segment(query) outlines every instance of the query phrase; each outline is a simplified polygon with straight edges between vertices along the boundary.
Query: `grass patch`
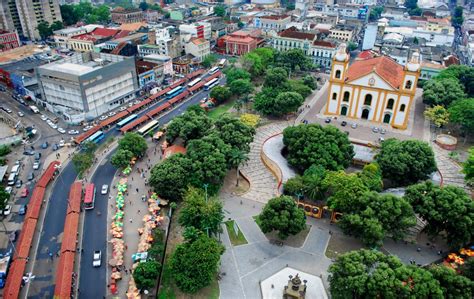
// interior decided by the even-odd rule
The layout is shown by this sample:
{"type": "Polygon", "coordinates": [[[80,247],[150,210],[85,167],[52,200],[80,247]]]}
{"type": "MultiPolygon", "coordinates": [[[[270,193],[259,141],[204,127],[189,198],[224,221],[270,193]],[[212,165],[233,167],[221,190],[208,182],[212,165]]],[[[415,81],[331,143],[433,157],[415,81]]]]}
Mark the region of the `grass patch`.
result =
{"type": "Polygon", "coordinates": [[[176,295],[173,288],[171,271],[169,266],[166,262],[163,267],[162,273],[162,277],[161,286],[157,297],[160,299],[175,299],[176,295]]]}
{"type": "Polygon", "coordinates": [[[224,103],[219,105],[208,112],[208,117],[214,120],[218,119],[221,115],[227,112],[234,104],[236,100],[234,99],[232,100],[230,100],[224,103]]]}
{"type": "Polygon", "coordinates": [[[220,292],[219,285],[217,279],[215,279],[210,283],[212,284],[208,287],[209,289],[209,299],[219,299],[220,292]]]}
{"type": "Polygon", "coordinates": [[[233,227],[235,221],[233,220],[228,220],[230,221],[226,221],[225,223],[230,240],[232,245],[235,246],[246,244],[248,243],[245,237],[240,229],[239,230],[238,235],[236,235],[233,227]]]}

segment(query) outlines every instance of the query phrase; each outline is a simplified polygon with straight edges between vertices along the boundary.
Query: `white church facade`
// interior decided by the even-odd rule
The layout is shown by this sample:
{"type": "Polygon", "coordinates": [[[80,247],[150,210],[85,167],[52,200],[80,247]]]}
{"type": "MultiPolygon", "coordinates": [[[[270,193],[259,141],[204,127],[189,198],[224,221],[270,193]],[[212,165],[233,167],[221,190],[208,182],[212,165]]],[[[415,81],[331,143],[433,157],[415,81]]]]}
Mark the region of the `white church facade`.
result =
{"type": "Polygon", "coordinates": [[[399,129],[406,129],[410,111],[413,107],[417,81],[420,74],[420,61],[418,53],[414,53],[409,63],[404,68],[389,57],[382,56],[356,61],[349,67],[349,56],[346,51],[343,43],[334,57],[329,81],[328,96],[325,114],[331,116],[344,116],[356,119],[364,119],[376,123],[385,123],[399,129]]]}

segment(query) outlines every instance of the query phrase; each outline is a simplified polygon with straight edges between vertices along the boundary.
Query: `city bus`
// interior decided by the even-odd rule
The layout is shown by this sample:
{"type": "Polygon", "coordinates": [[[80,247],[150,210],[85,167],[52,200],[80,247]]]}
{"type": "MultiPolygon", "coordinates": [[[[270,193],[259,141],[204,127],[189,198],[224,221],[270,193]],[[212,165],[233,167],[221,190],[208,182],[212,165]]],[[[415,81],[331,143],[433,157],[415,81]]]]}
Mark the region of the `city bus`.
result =
{"type": "Polygon", "coordinates": [[[194,86],[200,82],[201,80],[201,78],[197,77],[199,78],[197,78],[189,83],[188,82],[188,87],[190,88],[194,86]]]}
{"type": "Polygon", "coordinates": [[[88,183],[90,184],[86,184],[85,188],[84,205],[84,209],[88,210],[94,208],[95,198],[96,189],[94,184],[92,183],[88,183]]]}
{"type": "Polygon", "coordinates": [[[208,90],[218,85],[219,83],[219,78],[215,78],[205,84],[204,87],[205,90],[208,90]]]}
{"type": "Polygon", "coordinates": [[[182,92],[184,91],[184,87],[180,86],[177,86],[177,87],[166,93],[166,99],[170,99],[178,95],[182,92]]]}
{"type": "Polygon", "coordinates": [[[211,68],[208,73],[211,75],[215,74],[218,70],[219,72],[219,67],[216,66],[216,67],[211,68]]]}
{"type": "Polygon", "coordinates": [[[88,142],[99,143],[103,138],[104,140],[105,135],[104,135],[103,131],[98,131],[84,141],[88,142]]]}
{"type": "Polygon", "coordinates": [[[226,64],[226,59],[221,59],[218,65],[219,68],[224,68],[226,64]]]}
{"type": "Polygon", "coordinates": [[[123,127],[137,118],[137,114],[133,114],[129,116],[118,123],[117,122],[116,128],[117,126],[117,130],[119,130],[123,127]]]}
{"type": "Polygon", "coordinates": [[[159,121],[155,120],[152,120],[147,124],[142,127],[138,130],[138,133],[143,136],[156,129],[159,125],[159,121]]]}

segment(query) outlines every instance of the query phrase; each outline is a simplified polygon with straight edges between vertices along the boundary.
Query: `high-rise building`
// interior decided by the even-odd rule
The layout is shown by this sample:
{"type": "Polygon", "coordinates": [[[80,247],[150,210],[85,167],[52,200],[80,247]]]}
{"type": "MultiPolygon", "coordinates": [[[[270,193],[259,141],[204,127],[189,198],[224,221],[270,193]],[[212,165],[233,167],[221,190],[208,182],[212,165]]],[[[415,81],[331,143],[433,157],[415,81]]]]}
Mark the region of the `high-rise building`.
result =
{"type": "Polygon", "coordinates": [[[58,0],[0,0],[0,29],[12,31],[17,30],[20,36],[23,36],[32,40],[39,40],[40,36],[37,27],[43,21],[51,24],[56,21],[62,21],[59,4],[58,0]]]}

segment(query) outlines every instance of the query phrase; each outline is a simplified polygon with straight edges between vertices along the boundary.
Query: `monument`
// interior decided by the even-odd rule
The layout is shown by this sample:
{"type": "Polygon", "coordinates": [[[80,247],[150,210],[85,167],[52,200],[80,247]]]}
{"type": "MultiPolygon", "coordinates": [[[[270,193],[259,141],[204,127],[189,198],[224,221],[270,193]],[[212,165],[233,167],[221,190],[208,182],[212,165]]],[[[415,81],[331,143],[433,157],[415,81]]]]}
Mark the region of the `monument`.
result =
{"type": "Polygon", "coordinates": [[[283,295],[283,299],[304,299],[306,294],[306,290],[307,286],[306,287],[307,280],[303,280],[304,284],[302,284],[302,282],[300,278],[299,279],[299,274],[296,274],[296,276],[289,275],[288,285],[284,287],[283,295]]]}

